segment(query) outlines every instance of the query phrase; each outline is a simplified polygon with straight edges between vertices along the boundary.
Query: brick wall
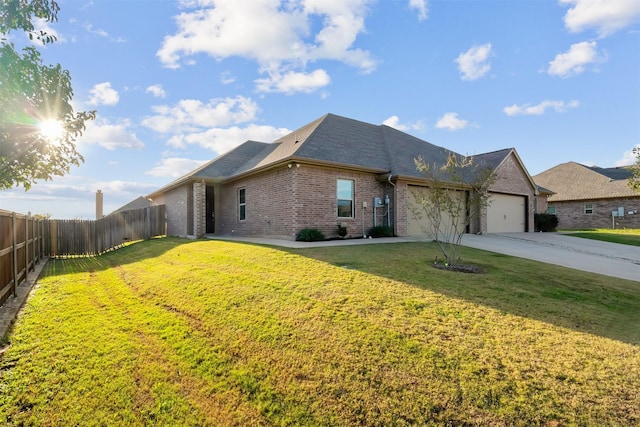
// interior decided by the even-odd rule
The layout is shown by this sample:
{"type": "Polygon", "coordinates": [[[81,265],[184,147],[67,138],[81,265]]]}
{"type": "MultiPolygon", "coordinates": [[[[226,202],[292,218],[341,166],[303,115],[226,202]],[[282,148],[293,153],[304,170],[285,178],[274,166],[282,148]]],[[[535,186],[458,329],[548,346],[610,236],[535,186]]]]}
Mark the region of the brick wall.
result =
{"type": "MultiPolygon", "coordinates": [[[[371,174],[294,164],[291,168],[286,166],[257,175],[227,183],[220,190],[220,201],[216,206],[216,232],[222,234],[239,235],[270,236],[293,240],[298,232],[304,228],[317,228],[330,238],[337,236],[337,223],[347,227],[348,236],[352,237],[363,236],[363,225],[366,233],[373,224],[373,197],[383,197],[388,193],[393,203],[392,185],[376,182],[376,174],[371,174]],[[355,183],[355,218],[337,218],[336,179],[352,179],[355,183]],[[238,217],[238,203],[237,196],[239,188],[244,188],[246,192],[246,221],[240,221],[238,217]],[[368,206],[363,212],[362,201],[367,201],[368,206]]],[[[386,224],[385,209],[378,209],[377,225],[386,224]]]]}
{"type": "Polygon", "coordinates": [[[206,187],[204,182],[195,182],[193,185],[193,200],[194,208],[193,206],[194,218],[194,235],[198,237],[204,236],[206,232],[206,187]]]}
{"type": "Polygon", "coordinates": [[[408,236],[408,195],[408,186],[406,182],[396,182],[395,197],[397,201],[395,205],[396,228],[395,233],[399,236],[408,236]]]}
{"type": "Polygon", "coordinates": [[[187,193],[188,185],[184,185],[174,189],[153,198],[153,205],[166,205],[167,219],[167,234],[171,236],[181,236],[183,237],[187,235],[187,198],[188,200],[187,193]]]}
{"type": "Polygon", "coordinates": [[[558,202],[548,201],[549,208],[555,208],[559,221],[558,228],[563,229],[598,228],[612,228],[612,211],[618,210],[618,207],[624,207],[625,217],[615,217],[615,228],[640,228],[640,197],[636,198],[627,198],[585,201],[572,201],[558,202]],[[589,214],[585,214],[585,204],[592,204],[593,213],[589,214]],[[636,211],[637,209],[638,213],[629,215],[628,211],[636,211]]]}

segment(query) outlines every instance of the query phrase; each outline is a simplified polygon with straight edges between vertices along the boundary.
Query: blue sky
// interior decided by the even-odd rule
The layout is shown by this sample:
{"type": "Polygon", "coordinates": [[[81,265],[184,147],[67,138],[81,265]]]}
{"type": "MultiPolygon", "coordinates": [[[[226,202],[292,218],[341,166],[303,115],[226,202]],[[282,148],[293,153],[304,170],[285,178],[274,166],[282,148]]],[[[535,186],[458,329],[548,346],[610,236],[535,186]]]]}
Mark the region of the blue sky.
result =
{"type": "MultiPolygon", "coordinates": [[[[531,176],[569,160],[604,167],[632,164],[631,149],[640,144],[640,3],[636,0],[429,1],[423,0],[187,0],[177,1],[139,0],[61,0],[57,23],[38,22],[38,27],[56,35],[59,41],[40,49],[47,64],[59,63],[71,73],[76,111],[97,110],[97,117],[77,144],[86,161],[66,176],[34,185],[28,192],[19,188],[0,192],[0,209],[51,215],[56,218],[94,218],[96,189],[104,191],[105,214],[158,188],[249,139],[270,142],[329,112],[375,124],[387,124],[437,145],[471,155],[515,146],[531,176]]],[[[11,40],[18,45],[27,43],[23,34],[11,32],[11,40]]]]}

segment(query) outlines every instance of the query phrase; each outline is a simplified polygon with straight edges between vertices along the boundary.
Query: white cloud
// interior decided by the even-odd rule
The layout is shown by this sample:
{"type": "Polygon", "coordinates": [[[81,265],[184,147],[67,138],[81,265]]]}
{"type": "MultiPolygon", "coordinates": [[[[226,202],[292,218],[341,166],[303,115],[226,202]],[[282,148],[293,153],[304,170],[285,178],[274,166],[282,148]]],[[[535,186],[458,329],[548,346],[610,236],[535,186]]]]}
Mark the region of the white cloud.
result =
{"type": "Polygon", "coordinates": [[[383,121],[383,125],[385,125],[404,132],[411,130],[421,130],[425,127],[423,121],[417,121],[412,124],[401,124],[398,115],[393,115],[383,121]]]}
{"type": "Polygon", "coordinates": [[[108,106],[116,105],[119,101],[119,95],[117,91],[111,88],[111,82],[105,82],[97,84],[90,90],[90,94],[89,105],[110,105],[108,106]]]}
{"type": "Polygon", "coordinates": [[[105,30],[99,29],[95,29],[91,23],[87,22],[83,24],[83,28],[89,33],[97,35],[101,37],[109,37],[109,35],[105,30]]]}
{"type": "Polygon", "coordinates": [[[197,100],[188,99],[179,101],[175,106],[162,105],[153,107],[155,115],[146,118],[142,121],[143,125],[161,133],[197,132],[203,129],[253,121],[258,110],[257,104],[249,98],[238,96],[234,98],[224,98],[212,99],[207,103],[197,100]]]}
{"type": "Polygon", "coordinates": [[[447,112],[441,117],[437,121],[435,126],[440,129],[459,130],[463,129],[469,126],[469,121],[458,118],[458,114],[453,112],[447,112]]]}
{"type": "Polygon", "coordinates": [[[243,128],[235,126],[227,128],[214,128],[205,130],[201,132],[195,132],[187,134],[177,134],[170,138],[168,143],[177,148],[183,148],[190,144],[197,145],[210,150],[218,154],[224,153],[234,148],[247,140],[252,140],[264,142],[269,142],[274,141],[288,134],[292,131],[285,128],[276,128],[269,126],[261,126],[252,124],[243,128]]]}
{"type": "Polygon", "coordinates": [[[177,178],[197,168],[207,162],[209,160],[196,160],[184,158],[164,158],[150,170],[146,172],[147,175],[159,177],[177,178]]]}
{"type": "MultiPolygon", "coordinates": [[[[279,81],[278,77],[290,73],[294,75],[307,75],[305,68],[309,62],[324,60],[340,61],[355,67],[364,72],[372,72],[377,64],[369,52],[354,47],[357,36],[365,31],[364,23],[368,5],[373,0],[354,0],[332,1],[308,0],[289,1],[269,0],[254,2],[231,0],[209,0],[197,2],[191,1],[180,3],[183,8],[197,8],[185,11],[176,17],[178,29],[176,33],[165,38],[156,55],[164,65],[170,68],[179,68],[186,58],[200,53],[204,53],[218,60],[233,56],[243,57],[256,61],[260,72],[267,75],[266,81],[279,81]]],[[[296,90],[308,92],[317,87],[317,79],[309,79],[310,86],[298,85],[283,85],[282,90],[296,90]]],[[[276,91],[281,85],[266,84],[260,87],[276,91]]]]}
{"type": "Polygon", "coordinates": [[[225,71],[220,74],[220,81],[221,83],[226,85],[235,82],[236,78],[232,73],[228,71],[225,71]]]}
{"type": "Polygon", "coordinates": [[[570,32],[578,33],[590,28],[596,29],[600,37],[605,37],[640,20],[640,1],[636,0],[560,0],[561,4],[569,5],[573,6],[566,13],[564,17],[565,26],[570,32]]]}
{"type": "Polygon", "coordinates": [[[481,78],[490,70],[491,66],[488,60],[491,54],[492,45],[490,42],[485,44],[471,47],[469,50],[460,54],[455,61],[458,65],[462,80],[475,80],[481,78]]]}
{"type": "Polygon", "coordinates": [[[427,1],[425,0],[409,0],[409,5],[410,9],[414,9],[417,11],[418,15],[418,19],[421,21],[426,20],[428,17],[428,12],[427,1]]]}
{"type": "Polygon", "coordinates": [[[310,93],[315,91],[320,88],[327,86],[330,82],[330,78],[325,70],[319,69],[311,73],[297,72],[289,71],[283,75],[276,73],[270,74],[268,78],[256,80],[256,87],[259,92],[278,92],[288,94],[292,94],[298,92],[310,93]]]}
{"type": "Polygon", "coordinates": [[[154,97],[161,98],[165,98],[166,96],[166,92],[160,84],[150,86],[146,88],[146,93],[151,93],[154,97]]]}
{"type": "Polygon", "coordinates": [[[509,116],[526,115],[541,115],[545,113],[547,109],[552,109],[557,112],[564,112],[571,108],[576,108],[579,106],[579,102],[575,100],[565,103],[564,101],[550,100],[546,100],[536,105],[527,104],[519,105],[514,104],[514,105],[506,107],[502,110],[509,116]]]}
{"type": "Polygon", "coordinates": [[[77,140],[80,143],[100,146],[109,150],[113,150],[121,148],[130,149],[140,149],[144,147],[143,142],[138,139],[135,133],[130,131],[131,124],[129,120],[123,120],[118,123],[112,123],[107,120],[96,119],[98,120],[88,122],[86,129],[82,136],[77,140]]]}
{"type": "Polygon", "coordinates": [[[157,189],[157,185],[130,181],[115,180],[111,181],[96,181],[91,176],[71,175],[56,177],[51,181],[40,181],[27,192],[19,188],[3,192],[3,196],[0,200],[0,209],[9,209],[25,213],[30,212],[34,214],[50,214],[56,219],[71,218],[95,219],[95,193],[100,188],[104,195],[104,212],[109,213],[140,196],[151,192],[157,189]]]}
{"type": "MultiPolygon", "coordinates": [[[[625,151],[621,159],[617,160],[614,164],[614,166],[618,167],[623,166],[628,166],[633,165],[635,164],[637,160],[637,155],[633,152],[633,148],[632,150],[625,151]]],[[[640,150],[640,144],[637,144],[635,147],[636,150],[640,150]]]]}
{"type": "MultiPolygon", "coordinates": [[[[68,42],[66,38],[49,25],[49,22],[42,18],[34,18],[33,20],[34,32],[40,33],[42,31],[46,33],[47,35],[55,37],[57,43],[63,43],[68,42]]],[[[33,43],[39,45],[42,43],[34,38],[33,43]]]]}
{"type": "Polygon", "coordinates": [[[598,55],[596,48],[598,44],[594,41],[589,42],[585,41],[571,45],[567,52],[556,55],[555,59],[549,63],[548,72],[551,75],[566,77],[579,74],[585,71],[587,64],[604,62],[606,59],[604,55],[598,55]]]}

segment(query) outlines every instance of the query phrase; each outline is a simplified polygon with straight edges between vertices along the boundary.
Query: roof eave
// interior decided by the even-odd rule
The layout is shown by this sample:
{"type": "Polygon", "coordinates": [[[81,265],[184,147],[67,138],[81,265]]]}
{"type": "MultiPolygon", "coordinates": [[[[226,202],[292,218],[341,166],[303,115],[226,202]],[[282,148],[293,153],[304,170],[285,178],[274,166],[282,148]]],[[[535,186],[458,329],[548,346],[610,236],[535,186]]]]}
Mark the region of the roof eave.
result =
{"type": "Polygon", "coordinates": [[[216,177],[218,178],[211,178],[199,177],[191,175],[187,175],[182,177],[159,189],[143,197],[151,200],[158,195],[169,191],[179,187],[187,183],[192,182],[202,182],[214,184],[218,183],[223,182],[224,178],[216,177]]]}
{"type": "Polygon", "coordinates": [[[328,161],[319,160],[294,156],[290,156],[275,162],[255,168],[230,176],[222,182],[230,182],[256,174],[262,173],[274,169],[279,168],[285,165],[289,164],[296,165],[294,164],[312,166],[361,172],[379,174],[389,172],[386,169],[374,168],[328,161]]]}

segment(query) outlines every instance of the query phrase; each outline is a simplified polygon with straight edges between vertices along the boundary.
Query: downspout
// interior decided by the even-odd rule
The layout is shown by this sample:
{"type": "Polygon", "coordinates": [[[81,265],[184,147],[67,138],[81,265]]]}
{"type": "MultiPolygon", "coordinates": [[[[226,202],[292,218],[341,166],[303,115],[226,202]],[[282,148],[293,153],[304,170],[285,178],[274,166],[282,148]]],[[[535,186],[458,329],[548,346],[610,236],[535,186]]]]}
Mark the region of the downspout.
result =
{"type": "MultiPolygon", "coordinates": [[[[394,201],[396,200],[395,188],[397,186],[391,181],[392,177],[392,175],[393,174],[389,173],[388,182],[390,184],[394,187],[394,193],[393,191],[394,201]]],[[[390,204],[391,203],[387,204],[387,225],[391,227],[390,212],[390,204]]],[[[396,228],[394,227],[393,227],[394,229],[396,228]]]]}

